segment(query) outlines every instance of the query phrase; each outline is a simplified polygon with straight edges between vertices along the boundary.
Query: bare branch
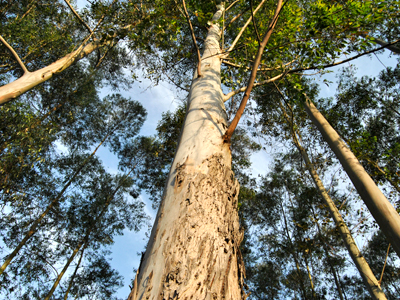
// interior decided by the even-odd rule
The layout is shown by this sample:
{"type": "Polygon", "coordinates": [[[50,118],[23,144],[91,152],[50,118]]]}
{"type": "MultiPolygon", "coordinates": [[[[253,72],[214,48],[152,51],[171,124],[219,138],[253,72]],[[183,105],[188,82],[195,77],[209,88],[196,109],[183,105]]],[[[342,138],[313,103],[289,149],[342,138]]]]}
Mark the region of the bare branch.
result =
{"type": "MultiPolygon", "coordinates": [[[[380,39],[373,37],[373,42],[385,47],[391,51],[396,54],[400,54],[400,48],[391,44],[387,43],[384,41],[380,39]]],[[[360,33],[360,37],[361,36],[365,38],[369,38],[367,37],[371,36],[365,33],[360,33]]]]}
{"type": "MultiPolygon", "coordinates": [[[[261,67],[261,66],[257,69],[260,71],[270,71],[279,69],[283,67],[285,67],[291,64],[297,60],[297,58],[293,60],[292,61],[285,64],[281,66],[277,67],[261,67]]],[[[249,67],[233,63],[228,61],[224,59],[224,60],[221,61],[226,65],[233,66],[231,67],[246,69],[251,70],[252,68],[253,67],[249,67]]]]}
{"type": "Polygon", "coordinates": [[[253,7],[253,1],[251,0],[250,1],[251,14],[252,18],[253,26],[255,30],[257,39],[258,41],[259,46],[261,42],[260,43],[260,38],[256,24],[254,16],[253,7]]]}
{"type": "Polygon", "coordinates": [[[347,59],[329,64],[321,66],[314,66],[303,68],[294,69],[288,72],[289,73],[293,73],[301,71],[309,70],[322,69],[333,67],[350,61],[356,59],[365,55],[373,53],[381,50],[395,44],[400,42],[400,39],[399,39],[378,48],[364,52],[365,53],[358,54],[347,59]]]}
{"type": "Polygon", "coordinates": [[[182,2],[184,9],[185,15],[189,25],[193,42],[197,52],[198,64],[197,70],[198,76],[198,77],[202,77],[201,70],[201,56],[200,52],[196,39],[193,28],[191,23],[190,18],[187,11],[185,3],[185,0],[182,0],[182,2]]]}
{"type": "Polygon", "coordinates": [[[234,41],[232,43],[229,49],[228,48],[228,52],[232,51],[232,50],[235,46],[243,33],[247,27],[250,23],[252,19],[252,16],[256,14],[256,13],[262,6],[265,2],[267,0],[262,0],[255,10],[254,11],[252,15],[247,21],[244,25],[239,33],[236,37],[234,41]]]}
{"type": "MultiPolygon", "coordinates": [[[[285,76],[288,72],[284,72],[272,78],[267,79],[263,81],[259,82],[253,84],[253,87],[255,87],[267,84],[268,83],[273,82],[285,76]]],[[[240,88],[225,95],[224,96],[223,98],[224,102],[225,102],[235,95],[245,91],[247,90],[248,86],[243,86],[245,87],[240,88]]]]}
{"type": "Polygon", "coordinates": [[[25,75],[26,74],[30,72],[28,70],[18,55],[10,45],[6,42],[4,38],[0,35],[0,40],[8,49],[12,54],[17,61],[21,68],[23,69],[25,75]]]}
{"type": "MultiPolygon", "coordinates": [[[[278,0],[278,4],[273,17],[269,25],[267,32],[259,46],[258,50],[253,66],[247,87],[244,95],[238,110],[235,116],[223,137],[224,141],[229,142],[232,135],[237,126],[238,123],[243,113],[248,100],[252,89],[255,84],[254,83],[257,74],[257,70],[259,65],[261,61],[262,54],[267,43],[277,23],[278,18],[280,13],[283,6],[282,4],[283,0],[278,0]]],[[[280,75],[283,76],[285,73],[280,75]]]]}
{"type": "MultiPolygon", "coordinates": [[[[276,80],[288,74],[307,75],[315,75],[311,74],[297,73],[303,71],[320,69],[324,69],[340,65],[365,55],[373,53],[383,49],[390,45],[400,42],[400,39],[383,46],[363,53],[362,53],[341,61],[321,66],[314,66],[303,68],[299,68],[290,70],[275,77],[254,84],[254,87],[258,86],[263,85],[276,80]]],[[[229,100],[233,96],[241,92],[243,92],[248,88],[246,86],[234,91],[229,93],[224,96],[224,101],[229,100]]],[[[231,66],[238,67],[249,68],[238,65],[234,64],[225,60],[221,61],[226,64],[231,66]]],[[[288,63],[288,64],[292,63],[293,62],[288,63]]],[[[260,70],[262,69],[257,69],[260,70]]]]}
{"type": "Polygon", "coordinates": [[[228,26],[230,25],[239,18],[246,12],[247,12],[248,9],[245,10],[241,12],[233,18],[231,20],[226,26],[224,26],[223,30],[225,31],[228,26]]]}
{"type": "Polygon", "coordinates": [[[64,0],[69,7],[70,9],[73,13],[79,20],[88,30],[91,35],[95,34],[93,32],[86,22],[83,21],[83,20],[75,10],[70,3],[69,0],[64,0]]]}
{"type": "Polygon", "coordinates": [[[226,8],[225,11],[227,11],[231,8],[234,7],[232,6],[238,2],[240,1],[238,0],[235,1],[226,8]]]}
{"type": "Polygon", "coordinates": [[[391,244],[389,242],[389,245],[387,251],[385,260],[383,268],[381,274],[380,278],[378,282],[380,284],[382,284],[382,281],[384,273],[385,268],[387,261],[388,256],[391,244]]]}
{"type": "MultiPolygon", "coordinates": [[[[27,16],[34,7],[35,5],[35,2],[37,2],[37,0],[33,0],[30,4],[30,6],[28,10],[23,14],[19,20],[20,21],[27,16]]],[[[16,19],[17,21],[18,17],[18,15],[16,19]]]]}

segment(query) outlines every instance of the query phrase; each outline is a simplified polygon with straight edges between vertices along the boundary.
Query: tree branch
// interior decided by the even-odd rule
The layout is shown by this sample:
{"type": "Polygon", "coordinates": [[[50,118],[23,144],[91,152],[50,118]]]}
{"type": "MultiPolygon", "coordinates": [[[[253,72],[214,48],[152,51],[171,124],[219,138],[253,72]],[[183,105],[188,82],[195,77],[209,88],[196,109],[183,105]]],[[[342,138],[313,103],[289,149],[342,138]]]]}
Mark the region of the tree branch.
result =
{"type": "Polygon", "coordinates": [[[294,69],[289,71],[288,73],[292,73],[302,71],[319,69],[323,69],[332,67],[345,63],[363,56],[369,54],[379,51],[397,43],[400,42],[400,39],[399,39],[385,45],[372,50],[367,51],[363,53],[359,54],[356,55],[347,59],[322,66],[314,66],[303,68],[294,69]]]}
{"type": "MultiPolygon", "coordinates": [[[[297,58],[290,62],[283,65],[275,68],[271,67],[259,67],[258,70],[261,71],[271,71],[279,69],[283,67],[285,67],[291,64],[297,60],[297,58]]],[[[222,60],[222,64],[223,63],[226,65],[231,66],[237,68],[241,68],[250,70],[253,68],[245,66],[233,63],[226,60],[222,60]]]]}
{"type": "Polygon", "coordinates": [[[238,0],[235,1],[226,8],[225,11],[227,11],[231,8],[234,7],[232,6],[238,2],[240,1],[238,0]]]}
{"type": "MultiPolygon", "coordinates": [[[[30,11],[34,8],[35,4],[36,1],[37,3],[37,0],[33,0],[30,4],[30,6],[28,10],[23,14],[19,20],[19,22],[30,13],[30,11]]],[[[17,15],[16,20],[18,20],[18,16],[17,15]]]]}
{"type": "Polygon", "coordinates": [[[30,72],[28,70],[18,55],[14,50],[4,39],[0,34],[0,40],[8,49],[12,54],[17,61],[21,68],[23,69],[25,75],[26,74],[30,72]]]}
{"type": "MultiPolygon", "coordinates": [[[[383,49],[390,45],[400,42],[400,39],[381,47],[362,53],[341,61],[321,66],[314,66],[303,68],[299,68],[290,70],[275,77],[254,84],[254,87],[269,83],[274,81],[288,74],[294,74],[298,72],[305,71],[309,70],[324,69],[340,65],[365,55],[373,53],[383,49]]],[[[241,92],[243,92],[248,88],[245,86],[229,93],[224,96],[224,101],[228,100],[233,96],[241,92]]],[[[240,67],[247,68],[249,67],[245,67],[231,63],[225,60],[221,61],[225,64],[230,65],[236,67],[240,67]]],[[[307,74],[300,74],[303,75],[309,75],[307,74]]],[[[271,70],[275,70],[272,67],[271,70]]],[[[257,70],[262,70],[261,68],[257,70]]],[[[292,63],[292,62],[285,65],[292,63]]]]}
{"type": "Polygon", "coordinates": [[[253,2],[254,1],[250,0],[250,3],[251,13],[253,26],[255,30],[257,39],[258,41],[259,46],[261,42],[260,43],[260,38],[256,24],[254,16],[253,7],[253,2]]]}
{"type": "Polygon", "coordinates": [[[88,30],[91,35],[94,35],[93,31],[91,29],[86,22],[83,21],[83,20],[75,10],[70,3],[69,0],[64,0],[67,5],[68,5],[70,9],[73,13],[79,20],[88,30]]]}
{"type": "MultiPolygon", "coordinates": [[[[284,72],[274,77],[267,79],[263,81],[259,82],[253,84],[253,87],[255,87],[267,84],[268,83],[273,82],[285,76],[288,72],[284,72]]],[[[228,101],[231,97],[247,90],[248,86],[244,86],[223,96],[223,98],[224,102],[228,101]]]]}
{"type": "Polygon", "coordinates": [[[191,23],[190,18],[187,11],[185,3],[185,0],[182,0],[182,2],[186,18],[188,22],[191,33],[192,39],[197,52],[198,64],[197,70],[198,76],[198,77],[202,77],[201,70],[201,56],[200,52],[196,39],[193,28],[191,23]]]}
{"type": "Polygon", "coordinates": [[[250,23],[252,19],[252,18],[256,13],[262,6],[265,2],[267,0],[262,0],[255,10],[254,11],[252,15],[247,21],[240,31],[238,35],[237,35],[235,39],[232,43],[230,47],[227,52],[228,52],[232,51],[235,46],[243,33],[247,27],[250,23]]]}
{"type": "Polygon", "coordinates": [[[229,21],[229,23],[224,26],[223,30],[225,31],[228,26],[230,25],[239,18],[246,12],[247,12],[248,9],[245,10],[241,12],[229,21]]]}
{"type": "MultiPolygon", "coordinates": [[[[246,90],[238,110],[235,116],[223,137],[225,142],[230,142],[230,139],[243,113],[253,87],[257,72],[258,67],[261,61],[262,54],[267,43],[277,23],[278,18],[282,8],[285,5],[282,5],[283,0],[278,0],[278,4],[273,17],[269,25],[267,32],[264,37],[260,45],[259,46],[257,54],[254,62],[253,67],[246,90]]],[[[283,74],[280,75],[283,76],[283,74]]]]}
{"type": "Polygon", "coordinates": [[[382,281],[384,273],[385,268],[387,261],[387,259],[388,257],[391,244],[389,242],[389,245],[387,251],[385,260],[383,268],[381,274],[380,278],[378,282],[381,286],[382,282],[382,281]]]}
{"type": "MultiPolygon", "coordinates": [[[[394,44],[386,43],[386,42],[382,40],[371,36],[374,40],[372,41],[388,49],[394,53],[396,54],[400,54],[400,48],[396,46],[392,45],[394,44]]],[[[370,35],[363,33],[361,33],[360,36],[366,38],[370,35]]]]}

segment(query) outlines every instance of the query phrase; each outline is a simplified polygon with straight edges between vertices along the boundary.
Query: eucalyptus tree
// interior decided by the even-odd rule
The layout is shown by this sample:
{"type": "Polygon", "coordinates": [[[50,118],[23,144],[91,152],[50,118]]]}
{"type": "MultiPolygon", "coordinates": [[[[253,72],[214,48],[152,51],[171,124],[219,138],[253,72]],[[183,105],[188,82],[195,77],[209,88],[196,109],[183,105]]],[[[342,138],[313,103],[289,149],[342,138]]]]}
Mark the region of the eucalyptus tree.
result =
{"type": "MultiPolygon", "coordinates": [[[[373,299],[386,299],[385,295],[367,262],[359,249],[351,233],[334,201],[329,194],[322,181],[319,175],[316,167],[309,154],[311,151],[315,152],[315,149],[308,149],[304,144],[301,132],[311,134],[307,130],[300,128],[309,126],[304,119],[305,116],[300,101],[295,102],[298,97],[298,91],[291,86],[290,80],[287,80],[283,91],[275,84],[275,92],[261,95],[256,98],[259,105],[259,109],[262,114],[259,123],[260,123],[262,132],[271,132],[275,126],[282,128],[280,135],[284,139],[289,139],[298,150],[313,182],[328,210],[330,215],[334,221],[352,260],[364,282],[373,299]]],[[[310,95],[315,95],[315,87],[310,87],[310,95]]],[[[307,80],[298,80],[304,84],[307,80]]],[[[296,83],[296,78],[290,78],[296,83]]],[[[279,129],[274,131],[279,133],[279,129]]]]}
{"type": "Polygon", "coordinates": [[[327,99],[324,103],[324,110],[327,118],[338,131],[375,182],[379,184],[388,183],[398,192],[400,192],[398,173],[398,156],[397,152],[399,141],[398,126],[400,113],[399,108],[399,95],[398,91],[399,65],[382,71],[376,79],[365,76],[357,80],[352,69],[343,70],[340,75],[338,91],[335,99],[327,99]]]}
{"type": "MultiPolygon", "coordinates": [[[[92,263],[96,264],[96,257],[103,261],[104,273],[88,277],[85,281],[86,287],[81,289],[79,293],[84,296],[84,292],[95,288],[97,279],[110,283],[99,289],[100,293],[111,294],[115,288],[112,277],[106,279],[106,274],[110,275],[116,272],[105,265],[104,255],[108,256],[107,251],[103,253],[112,242],[116,235],[121,235],[124,229],[139,230],[146,219],[141,201],[128,196],[134,182],[129,171],[125,176],[108,174],[97,158],[90,161],[90,167],[85,169],[85,174],[81,174],[74,183],[74,191],[48,214],[40,229],[27,246],[23,248],[15,263],[10,266],[2,277],[2,282],[9,285],[2,285],[2,294],[13,295],[9,298],[18,298],[18,292],[40,299],[50,298],[59,283],[70,286],[69,290],[75,293],[76,289],[71,288],[77,283],[72,276],[65,283],[62,279],[76,254],[80,253],[80,260],[76,267],[77,272],[73,276],[78,278],[87,273],[86,267],[92,263]],[[93,278],[93,283],[88,279],[93,278]]],[[[77,161],[82,162],[86,157],[75,156],[70,160],[65,159],[65,165],[73,168],[77,161]]],[[[98,267],[88,272],[95,272],[98,267]]],[[[64,288],[61,294],[66,293],[64,288]]]]}
{"type": "Polygon", "coordinates": [[[119,44],[128,36],[132,44],[138,39],[138,34],[144,29],[142,25],[151,27],[151,19],[153,14],[157,14],[157,9],[153,9],[157,3],[143,5],[140,1],[100,1],[90,2],[84,9],[78,10],[75,4],[68,0],[50,1],[45,0],[35,1],[14,1],[3,8],[1,22],[2,26],[1,47],[1,64],[0,68],[2,88],[0,86],[0,104],[4,104],[44,82],[54,77],[62,75],[65,70],[86,57],[86,69],[102,69],[108,73],[108,78],[113,85],[121,86],[124,76],[123,68],[129,68],[133,65],[132,56],[128,54],[126,49],[119,44]]]}
{"type": "Polygon", "coordinates": [[[70,149],[72,157],[79,155],[79,151],[85,150],[97,142],[96,148],[90,153],[84,154],[84,161],[72,160],[68,157],[64,161],[58,160],[57,165],[73,164],[70,170],[61,173],[64,177],[52,194],[40,203],[45,203],[46,208],[40,213],[34,221],[29,224],[29,230],[11,253],[7,257],[1,268],[1,274],[21,249],[40,227],[41,223],[48,213],[55,209],[64,198],[64,194],[79,177],[81,172],[85,170],[96,153],[100,146],[104,145],[109,147],[112,152],[117,153],[127,140],[135,136],[138,132],[145,119],[146,113],[143,107],[137,102],[126,99],[117,94],[103,98],[102,107],[96,107],[96,114],[88,116],[89,120],[79,120],[76,124],[76,128],[73,132],[73,138],[69,137],[64,137],[64,141],[67,142],[72,140],[75,144],[70,149]],[[83,138],[82,132],[90,127],[87,125],[93,125],[83,138]]]}
{"type": "MultiPolygon", "coordinates": [[[[274,165],[270,173],[261,178],[259,189],[252,197],[244,198],[241,208],[241,212],[252,233],[250,239],[257,258],[248,264],[249,277],[248,283],[252,292],[251,299],[265,299],[266,297],[283,298],[287,297],[305,299],[329,299],[326,287],[332,275],[325,266],[325,259],[329,258],[324,250],[326,242],[330,247],[338,247],[336,234],[329,223],[325,221],[326,217],[323,210],[317,206],[323,207],[318,198],[317,190],[313,188],[304,180],[300,165],[294,168],[292,160],[298,160],[298,155],[291,154],[275,160],[274,165]],[[322,241],[317,229],[318,218],[325,224],[320,226],[325,237],[322,241]],[[313,206],[316,206],[314,215],[310,212],[313,206]]],[[[337,264],[344,263],[337,260],[337,264]]]]}
{"type": "MultiPolygon", "coordinates": [[[[259,1],[252,7],[246,2],[219,3],[215,13],[214,3],[183,2],[165,1],[165,11],[182,16],[171,22],[179,33],[172,39],[162,40],[155,38],[154,46],[161,50],[153,56],[145,55],[138,57],[139,63],[146,68],[148,76],[157,80],[164,75],[184,91],[191,84],[187,105],[187,114],[147,249],[140,266],[129,299],[138,299],[147,297],[180,298],[188,297],[201,298],[224,297],[237,299],[246,297],[243,282],[244,270],[239,247],[242,238],[236,210],[239,187],[231,172],[231,155],[229,148],[232,135],[249,98],[252,88],[304,70],[317,69],[340,64],[336,60],[347,46],[344,42],[351,35],[342,24],[355,21],[361,25],[371,20],[370,13],[382,20],[386,11],[372,2],[347,2],[335,4],[320,2],[285,2],[259,1]],[[245,92],[235,117],[228,128],[224,102],[241,92],[245,92]],[[337,36],[333,36],[333,32],[325,29],[330,26],[335,26],[337,36]],[[224,95],[220,83],[232,91],[224,95]],[[359,13],[351,15],[350,21],[347,10],[357,11],[360,6],[359,13]],[[193,79],[190,83],[192,66],[197,66],[193,79]],[[202,56],[198,53],[201,46],[204,52],[202,56]],[[248,86],[240,87],[241,83],[246,81],[248,86]],[[315,35],[315,28],[319,29],[319,34],[315,35]],[[221,61],[227,66],[221,69],[221,61]]],[[[362,39],[353,43],[370,43],[362,39]]]]}

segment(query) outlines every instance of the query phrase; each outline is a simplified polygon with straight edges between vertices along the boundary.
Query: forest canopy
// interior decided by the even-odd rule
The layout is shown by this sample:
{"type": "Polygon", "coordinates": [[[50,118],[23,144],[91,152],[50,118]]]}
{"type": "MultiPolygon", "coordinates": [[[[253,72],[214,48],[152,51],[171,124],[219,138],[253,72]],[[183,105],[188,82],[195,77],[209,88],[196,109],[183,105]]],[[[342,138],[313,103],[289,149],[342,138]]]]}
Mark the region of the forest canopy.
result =
{"type": "MultiPolygon", "coordinates": [[[[398,299],[400,292],[400,131],[399,1],[354,1],[236,0],[229,1],[157,0],[152,1],[130,0],[7,0],[0,3],[0,241],[0,299],[140,299],[144,298],[187,299],[398,299]],[[131,231],[146,233],[147,247],[135,249],[131,256],[141,262],[124,278],[113,266],[113,245],[116,238],[131,231]],[[148,99],[138,100],[142,91],[137,88],[140,82],[149,83],[148,89],[169,87],[177,101],[173,109],[162,113],[156,121],[148,99]],[[368,67],[360,65],[360,60],[378,63],[380,69],[362,73],[368,67]],[[141,129],[146,122],[157,124],[152,132],[141,129]],[[150,207],[158,212],[154,219],[149,216],[150,207]],[[117,168],[109,168],[110,161],[116,161],[117,168]],[[123,296],[118,290],[125,285],[123,296]]],[[[163,108],[166,100],[158,95],[157,103],[163,108]]]]}

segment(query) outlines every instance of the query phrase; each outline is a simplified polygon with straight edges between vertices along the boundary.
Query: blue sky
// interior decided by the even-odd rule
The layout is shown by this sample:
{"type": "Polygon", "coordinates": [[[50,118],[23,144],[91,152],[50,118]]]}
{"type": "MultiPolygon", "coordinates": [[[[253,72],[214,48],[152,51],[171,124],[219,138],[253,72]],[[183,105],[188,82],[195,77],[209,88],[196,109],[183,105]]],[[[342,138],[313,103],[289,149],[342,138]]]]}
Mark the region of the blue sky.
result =
{"type": "MultiPolygon", "coordinates": [[[[147,88],[152,85],[149,80],[140,78],[143,83],[135,83],[132,90],[121,93],[125,96],[129,96],[133,99],[140,101],[148,112],[148,116],[141,133],[149,135],[154,134],[157,123],[160,119],[162,112],[169,110],[174,110],[179,102],[175,97],[176,88],[175,87],[163,82],[159,85],[151,88],[147,88]]],[[[126,231],[124,236],[120,236],[115,239],[115,243],[112,247],[112,266],[118,270],[125,279],[125,286],[119,290],[118,296],[122,298],[126,298],[130,291],[128,284],[133,275],[132,269],[138,267],[140,259],[137,253],[145,250],[146,240],[144,232],[136,233],[126,231]]],[[[334,96],[336,91],[336,74],[339,69],[353,65],[358,68],[357,76],[365,75],[376,76],[384,67],[374,55],[361,58],[331,69],[335,72],[321,76],[317,75],[313,77],[320,86],[321,91],[319,96],[324,97],[334,96]],[[328,86],[323,83],[324,78],[334,83],[328,86]]],[[[260,151],[252,156],[253,168],[252,172],[254,176],[267,173],[271,159],[270,155],[264,151],[260,151]]],[[[396,65],[396,56],[387,51],[379,55],[379,59],[387,66],[396,65]]],[[[147,202],[147,195],[140,195],[147,205],[146,211],[151,216],[153,220],[156,212],[151,209],[151,203],[147,202]]],[[[106,162],[110,159],[102,159],[106,162]]],[[[105,153],[100,154],[103,157],[105,153]]],[[[116,166],[110,166],[111,169],[116,166]]],[[[360,239],[359,243],[363,243],[360,239]]]]}
{"type": "MultiPolygon", "coordinates": [[[[123,96],[131,98],[140,102],[146,109],[148,113],[147,119],[141,131],[141,135],[151,135],[155,134],[155,130],[162,113],[169,110],[173,111],[179,103],[179,101],[176,96],[176,88],[168,83],[162,82],[157,86],[153,86],[149,80],[144,78],[139,78],[140,82],[135,82],[129,91],[119,91],[123,96]]],[[[130,291],[129,285],[130,279],[134,276],[133,269],[138,267],[140,259],[137,253],[144,251],[146,243],[145,229],[138,233],[126,231],[124,235],[116,237],[114,245],[111,247],[112,255],[111,265],[125,278],[125,286],[118,291],[118,297],[126,299],[130,291]]],[[[358,70],[357,75],[360,76],[364,75],[375,76],[384,68],[383,64],[387,66],[394,66],[396,63],[396,55],[390,55],[390,51],[387,51],[379,55],[380,62],[375,55],[366,56],[331,69],[329,69],[335,72],[321,76],[317,75],[313,77],[320,86],[320,97],[334,97],[336,90],[336,71],[344,67],[355,65],[358,70]],[[328,86],[323,83],[324,78],[334,83],[328,86]]],[[[267,173],[271,157],[266,151],[261,151],[252,156],[253,168],[252,172],[254,176],[267,173]]],[[[110,172],[117,172],[117,166],[118,162],[115,156],[114,156],[104,148],[99,151],[99,156],[107,166],[110,172]]],[[[146,203],[146,213],[154,220],[156,212],[151,209],[151,205],[146,195],[140,195],[141,199],[146,203]]],[[[77,0],[78,7],[82,7],[88,2],[85,0],[77,0]]],[[[107,94],[106,89],[101,93],[107,94]]]]}

